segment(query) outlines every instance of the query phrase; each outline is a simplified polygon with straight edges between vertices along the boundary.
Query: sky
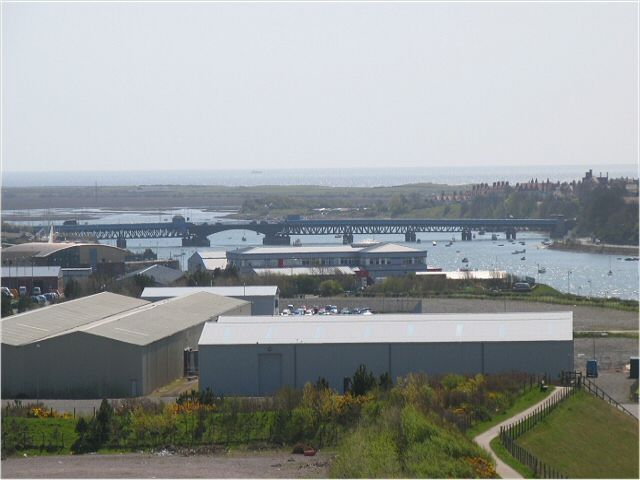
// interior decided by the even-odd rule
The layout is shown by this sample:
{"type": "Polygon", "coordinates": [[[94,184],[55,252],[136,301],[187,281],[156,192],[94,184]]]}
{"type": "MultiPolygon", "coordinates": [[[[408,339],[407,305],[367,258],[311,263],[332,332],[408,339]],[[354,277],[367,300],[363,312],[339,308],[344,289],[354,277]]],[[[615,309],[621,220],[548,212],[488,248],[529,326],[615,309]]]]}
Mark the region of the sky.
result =
{"type": "Polygon", "coordinates": [[[63,171],[223,169],[415,167],[419,166],[635,164],[638,160],[638,3],[565,3],[189,3],[3,3],[2,12],[2,165],[3,171],[63,171]]]}

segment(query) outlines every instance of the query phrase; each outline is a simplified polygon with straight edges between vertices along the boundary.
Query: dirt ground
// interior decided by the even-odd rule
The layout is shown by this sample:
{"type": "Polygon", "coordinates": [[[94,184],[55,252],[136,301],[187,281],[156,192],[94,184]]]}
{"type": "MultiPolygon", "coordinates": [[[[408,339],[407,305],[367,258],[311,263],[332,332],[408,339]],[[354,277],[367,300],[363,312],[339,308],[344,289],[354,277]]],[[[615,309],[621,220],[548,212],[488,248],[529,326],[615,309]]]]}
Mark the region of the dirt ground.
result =
{"type": "Polygon", "coordinates": [[[570,310],[574,311],[574,331],[583,331],[638,330],[639,326],[638,312],[629,312],[597,307],[549,304],[544,303],[509,300],[477,299],[452,299],[448,298],[436,299],[429,298],[422,301],[422,313],[483,313],[506,312],[565,311],[570,310]]]}
{"type": "Polygon", "coordinates": [[[291,454],[287,452],[269,451],[267,452],[236,452],[205,455],[184,456],[161,452],[157,454],[133,454],[25,457],[12,457],[1,462],[2,478],[326,478],[332,455],[320,451],[312,457],[291,454]]]}

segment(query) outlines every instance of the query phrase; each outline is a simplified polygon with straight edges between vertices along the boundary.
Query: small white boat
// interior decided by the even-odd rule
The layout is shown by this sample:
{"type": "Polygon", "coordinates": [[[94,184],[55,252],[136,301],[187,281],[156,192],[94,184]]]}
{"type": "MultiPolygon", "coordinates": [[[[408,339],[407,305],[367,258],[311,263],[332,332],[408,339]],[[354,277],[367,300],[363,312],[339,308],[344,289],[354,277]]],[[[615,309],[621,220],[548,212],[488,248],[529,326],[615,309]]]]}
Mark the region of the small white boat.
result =
{"type": "Polygon", "coordinates": [[[436,240],[435,242],[434,240],[432,243],[433,246],[436,246],[437,244],[436,240]]]}

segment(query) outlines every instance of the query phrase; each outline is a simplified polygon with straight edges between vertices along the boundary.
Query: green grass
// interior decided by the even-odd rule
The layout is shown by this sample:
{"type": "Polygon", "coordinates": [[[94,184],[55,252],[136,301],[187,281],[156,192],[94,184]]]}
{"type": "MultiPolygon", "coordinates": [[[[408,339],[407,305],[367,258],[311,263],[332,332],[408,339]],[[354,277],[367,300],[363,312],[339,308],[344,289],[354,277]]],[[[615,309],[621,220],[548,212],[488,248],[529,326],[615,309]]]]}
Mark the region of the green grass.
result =
{"type": "Polygon", "coordinates": [[[75,429],[76,420],[72,419],[50,418],[12,418],[3,420],[3,429],[6,433],[11,432],[12,438],[20,442],[24,440],[25,436],[34,447],[24,450],[20,450],[20,454],[25,453],[29,456],[40,455],[70,454],[70,447],[75,440],[77,436],[75,429]],[[60,445],[64,444],[63,449],[53,448],[46,448],[47,445],[60,445]],[[8,426],[14,422],[13,426],[8,426]],[[45,444],[45,448],[40,447],[45,444]]]}
{"type": "Polygon", "coordinates": [[[527,450],[568,477],[587,478],[638,478],[639,473],[638,464],[639,459],[638,450],[638,422],[626,414],[620,412],[602,400],[584,392],[579,392],[559,405],[556,410],[543,420],[534,428],[520,437],[517,441],[527,450]]]}
{"type": "Polygon", "coordinates": [[[517,398],[513,405],[506,410],[496,415],[489,420],[476,424],[465,433],[469,438],[473,438],[505,420],[528,408],[542,400],[551,394],[554,387],[550,387],[546,392],[542,392],[539,388],[532,388],[517,398]]]}
{"type": "Polygon", "coordinates": [[[522,475],[525,478],[535,478],[534,472],[527,467],[523,465],[514,458],[509,453],[502,444],[500,440],[499,436],[498,436],[491,440],[490,445],[491,448],[498,458],[522,475]]]}

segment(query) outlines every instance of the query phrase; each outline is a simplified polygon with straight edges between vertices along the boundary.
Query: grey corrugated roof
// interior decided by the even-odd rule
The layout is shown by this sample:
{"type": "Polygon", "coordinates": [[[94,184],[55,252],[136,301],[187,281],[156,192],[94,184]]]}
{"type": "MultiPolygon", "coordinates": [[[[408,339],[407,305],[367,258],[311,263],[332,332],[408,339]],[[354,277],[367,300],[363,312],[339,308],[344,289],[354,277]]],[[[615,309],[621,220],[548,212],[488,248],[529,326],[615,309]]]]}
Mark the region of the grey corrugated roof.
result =
{"type": "Polygon", "coordinates": [[[149,302],[144,300],[115,294],[108,292],[98,294],[45,307],[9,317],[3,318],[0,324],[2,343],[10,345],[23,345],[36,342],[45,338],[58,335],[83,325],[89,324],[132,309],[148,304],[149,302]]]}
{"type": "Polygon", "coordinates": [[[153,278],[155,282],[166,285],[174,282],[185,275],[182,271],[166,267],[166,266],[155,264],[133,272],[131,272],[124,277],[129,278],[138,275],[144,275],[153,278]]]}
{"type": "Polygon", "coordinates": [[[168,298],[189,295],[195,292],[206,292],[227,297],[274,296],[277,294],[277,286],[220,286],[216,287],[147,287],[143,290],[141,298],[168,298]]]}
{"type": "Polygon", "coordinates": [[[564,312],[502,313],[480,314],[401,314],[358,316],[295,317],[220,317],[218,323],[206,325],[198,345],[286,344],[387,343],[456,342],[529,341],[552,341],[573,340],[573,312],[564,312]]]}
{"type": "Polygon", "coordinates": [[[61,267],[57,266],[11,266],[7,267],[2,267],[1,274],[2,278],[13,278],[36,277],[60,277],[61,273],[61,267]]]}
{"type": "Polygon", "coordinates": [[[83,246],[98,247],[117,250],[124,253],[124,250],[113,246],[96,243],[74,243],[56,242],[52,243],[40,242],[31,242],[11,246],[2,250],[3,254],[9,254],[13,256],[17,254],[23,254],[36,257],[45,257],[59,251],[70,248],[83,246]]]}
{"type": "Polygon", "coordinates": [[[154,303],[138,309],[117,316],[106,322],[101,322],[97,325],[88,325],[79,329],[83,332],[137,345],[145,345],[210,320],[216,320],[219,315],[230,312],[249,303],[244,301],[203,292],[197,292],[190,295],[154,303]]]}

